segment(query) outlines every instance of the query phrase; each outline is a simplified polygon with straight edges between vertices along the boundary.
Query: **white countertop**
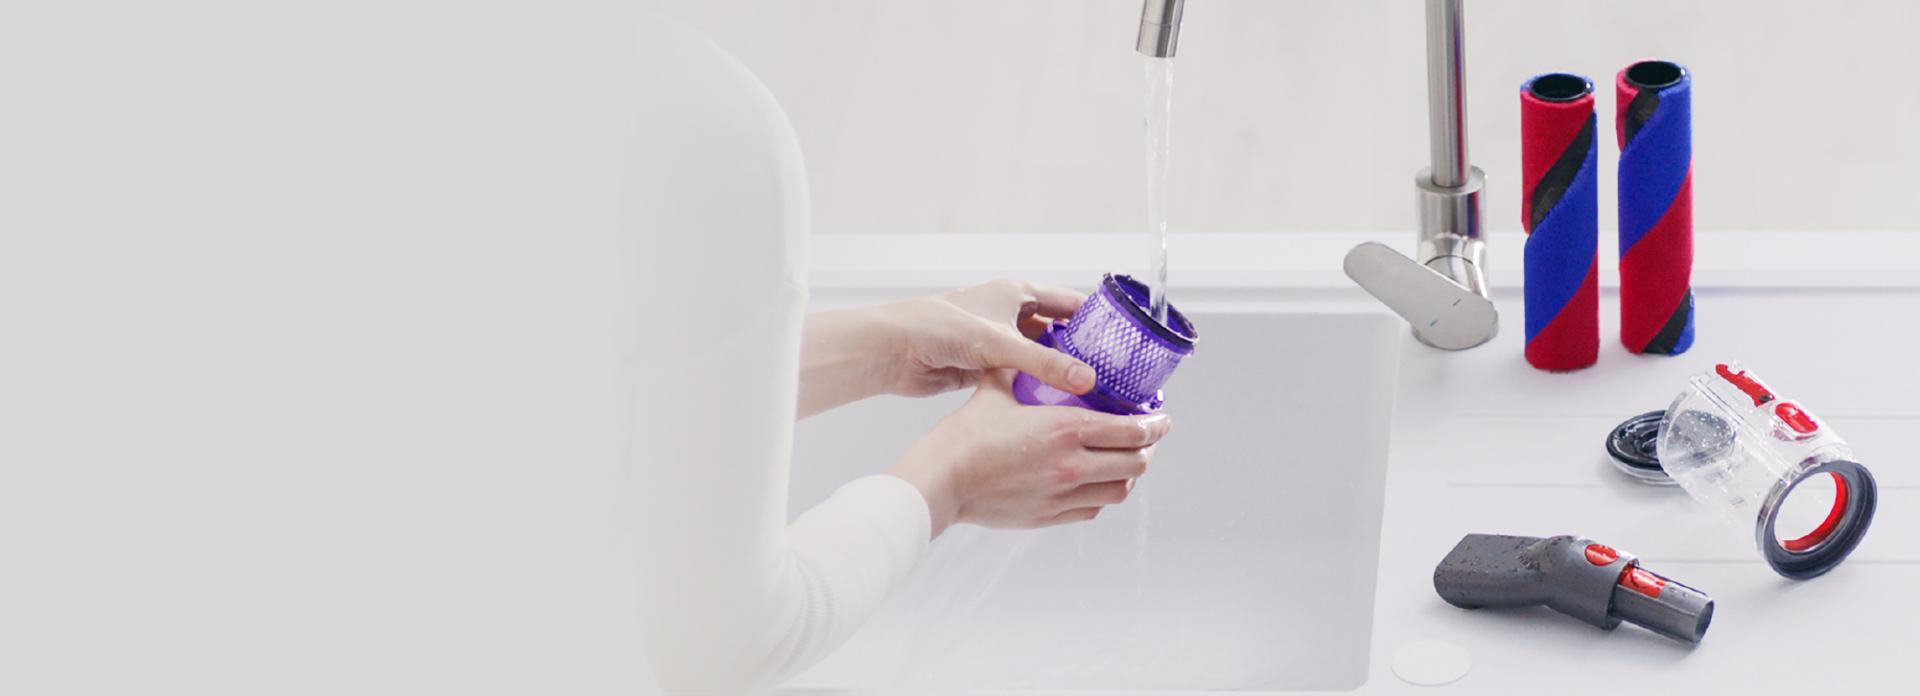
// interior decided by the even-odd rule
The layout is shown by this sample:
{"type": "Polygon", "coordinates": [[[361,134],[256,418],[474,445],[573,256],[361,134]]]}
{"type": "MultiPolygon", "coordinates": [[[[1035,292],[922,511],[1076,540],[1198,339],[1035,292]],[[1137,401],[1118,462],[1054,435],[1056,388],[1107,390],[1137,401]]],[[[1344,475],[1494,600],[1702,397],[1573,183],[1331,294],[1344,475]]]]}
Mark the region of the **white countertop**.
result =
{"type": "MultiPolygon", "coordinates": [[[[1912,317],[1920,317],[1920,235],[1897,233],[1759,233],[1702,235],[1695,278],[1698,336],[1690,353],[1672,358],[1631,356],[1617,343],[1617,299],[1603,289],[1601,362],[1579,373],[1556,375],[1533,370],[1522,360],[1517,237],[1494,238],[1490,270],[1503,320],[1501,336],[1478,349],[1446,354],[1406,340],[1391,447],[1367,693],[1411,690],[1390,669],[1394,650],[1418,639],[1437,638],[1463,646],[1473,655],[1473,671],[1448,689],[1461,692],[1534,693],[1615,692],[1624,687],[1723,692],[1892,688],[1889,666],[1904,658],[1920,632],[1920,605],[1906,595],[1920,580],[1920,440],[1920,374],[1910,368],[1912,317]],[[1608,465],[1602,445],[1609,428],[1631,415],[1664,407],[1690,375],[1725,360],[1741,360],[1782,393],[1805,403],[1847,438],[1880,481],[1882,500],[1872,530],[1848,562],[1824,577],[1800,583],[1775,576],[1753,548],[1752,531],[1724,525],[1680,491],[1630,482],[1608,465]],[[1644,566],[1707,592],[1717,601],[1714,622],[1703,643],[1691,649],[1626,624],[1610,633],[1546,610],[1464,611],[1442,602],[1431,587],[1432,568],[1462,535],[1473,532],[1586,536],[1640,555],[1644,566]]],[[[1084,285],[1107,265],[1124,269],[1145,244],[1139,235],[1005,238],[991,236],[821,237],[815,247],[815,293],[821,303],[860,302],[901,292],[1010,276],[1084,285]]],[[[1174,296],[1189,312],[1233,310],[1385,312],[1338,273],[1339,253],[1365,238],[1408,240],[1412,235],[1248,235],[1175,237],[1174,296]]],[[[1616,285],[1610,261],[1603,261],[1602,286],[1616,285]]]]}

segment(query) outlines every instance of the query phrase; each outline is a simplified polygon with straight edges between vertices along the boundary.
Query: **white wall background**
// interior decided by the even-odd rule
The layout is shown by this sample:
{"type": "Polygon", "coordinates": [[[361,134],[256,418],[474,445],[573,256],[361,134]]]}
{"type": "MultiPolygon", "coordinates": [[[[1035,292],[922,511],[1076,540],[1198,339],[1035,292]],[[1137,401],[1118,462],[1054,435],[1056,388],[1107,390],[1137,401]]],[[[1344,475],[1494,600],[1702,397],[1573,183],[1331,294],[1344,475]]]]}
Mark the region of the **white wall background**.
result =
{"type": "MultiPolygon", "coordinates": [[[[751,65],[789,109],[807,153],[818,233],[1003,232],[1112,232],[1144,229],[1144,171],[1140,144],[1141,60],[1131,49],[1139,0],[707,0],[670,5],[751,65]]],[[[1601,88],[1603,211],[1612,199],[1611,75],[1636,58],[1658,56],[1686,63],[1696,73],[1696,217],[1701,229],[1884,229],[1916,227],[1910,212],[1920,151],[1920,4],[1909,0],[1467,0],[1471,156],[1491,177],[1487,211],[1496,229],[1518,229],[1518,85],[1529,75],[1558,69],[1589,74],[1601,88]]],[[[1177,65],[1173,222],[1176,231],[1403,230],[1412,227],[1412,176],[1427,158],[1421,0],[1191,0],[1177,65]]]]}
{"type": "Polygon", "coordinates": [[[342,0],[263,3],[250,0],[78,0],[0,3],[0,695],[646,694],[652,690],[639,662],[630,538],[621,502],[624,386],[619,367],[633,317],[618,267],[636,241],[619,223],[621,149],[641,96],[625,88],[644,27],[628,0],[342,0]]]}

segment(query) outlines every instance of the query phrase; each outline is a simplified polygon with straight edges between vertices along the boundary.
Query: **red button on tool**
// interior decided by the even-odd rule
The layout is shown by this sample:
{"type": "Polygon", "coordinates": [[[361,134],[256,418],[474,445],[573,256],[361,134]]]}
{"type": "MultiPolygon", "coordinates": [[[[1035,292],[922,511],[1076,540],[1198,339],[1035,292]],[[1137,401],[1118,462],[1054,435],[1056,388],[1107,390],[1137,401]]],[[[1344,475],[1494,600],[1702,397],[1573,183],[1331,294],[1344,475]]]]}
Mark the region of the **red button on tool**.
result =
{"type": "Polygon", "coordinates": [[[1613,563],[1618,560],[1618,552],[1610,547],[1598,544],[1589,544],[1585,550],[1585,556],[1590,563],[1597,566],[1605,566],[1613,563]]]}
{"type": "Polygon", "coordinates": [[[1803,410],[1797,404],[1790,402],[1782,402],[1775,407],[1774,412],[1777,417],[1792,430],[1802,435],[1807,435],[1816,432],[1819,427],[1812,417],[1803,410]]]}
{"type": "Polygon", "coordinates": [[[1618,584],[1652,598],[1658,598],[1666,582],[1657,576],[1636,566],[1631,566],[1620,576],[1618,584]]]}
{"type": "Polygon", "coordinates": [[[1775,396],[1765,387],[1745,371],[1733,372],[1729,366],[1722,364],[1716,366],[1716,373],[1752,399],[1755,406],[1760,406],[1771,401],[1775,400],[1775,396]]]}

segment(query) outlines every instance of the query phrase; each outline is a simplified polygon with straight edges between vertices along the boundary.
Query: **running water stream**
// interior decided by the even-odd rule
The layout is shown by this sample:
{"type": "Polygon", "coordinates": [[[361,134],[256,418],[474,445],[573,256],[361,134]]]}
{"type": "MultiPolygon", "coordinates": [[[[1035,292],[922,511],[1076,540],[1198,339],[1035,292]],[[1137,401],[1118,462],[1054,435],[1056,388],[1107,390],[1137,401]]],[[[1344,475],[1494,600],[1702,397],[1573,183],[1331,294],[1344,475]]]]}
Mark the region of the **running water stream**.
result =
{"type": "Polygon", "coordinates": [[[1172,58],[1145,57],[1144,61],[1145,91],[1145,159],[1147,174],[1147,203],[1150,249],[1147,283],[1150,291],[1151,313],[1157,321],[1165,322],[1167,301],[1166,293],[1168,252],[1167,246],[1170,163],[1171,108],[1173,83],[1172,58]]]}
{"type": "MultiPolygon", "coordinates": [[[[1164,323],[1167,315],[1168,203],[1170,164],[1171,107],[1173,79],[1171,58],[1145,57],[1143,71],[1145,86],[1144,148],[1147,179],[1147,209],[1150,244],[1146,282],[1149,287],[1151,313],[1155,320],[1164,323]]],[[[1140,575],[1136,579],[1136,597],[1143,597],[1148,556],[1151,500],[1136,480],[1132,504],[1136,511],[1135,562],[1140,575]]]]}

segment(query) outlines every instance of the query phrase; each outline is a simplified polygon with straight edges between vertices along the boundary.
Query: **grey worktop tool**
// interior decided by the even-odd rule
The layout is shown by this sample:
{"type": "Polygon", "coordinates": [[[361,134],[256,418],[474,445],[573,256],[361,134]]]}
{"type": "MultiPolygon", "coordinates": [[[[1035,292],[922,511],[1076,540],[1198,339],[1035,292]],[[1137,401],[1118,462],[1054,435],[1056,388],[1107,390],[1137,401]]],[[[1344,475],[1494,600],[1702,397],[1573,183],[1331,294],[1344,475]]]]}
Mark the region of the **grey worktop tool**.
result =
{"type": "Polygon", "coordinates": [[[1434,572],[1434,586],[1441,597],[1452,604],[1466,609],[1542,605],[1610,631],[1624,620],[1682,642],[1698,643],[1708,628],[1713,612],[1713,600],[1702,592],[1641,568],[1636,557],[1587,539],[1564,535],[1548,538],[1470,533],[1443,559],[1434,572]]]}

